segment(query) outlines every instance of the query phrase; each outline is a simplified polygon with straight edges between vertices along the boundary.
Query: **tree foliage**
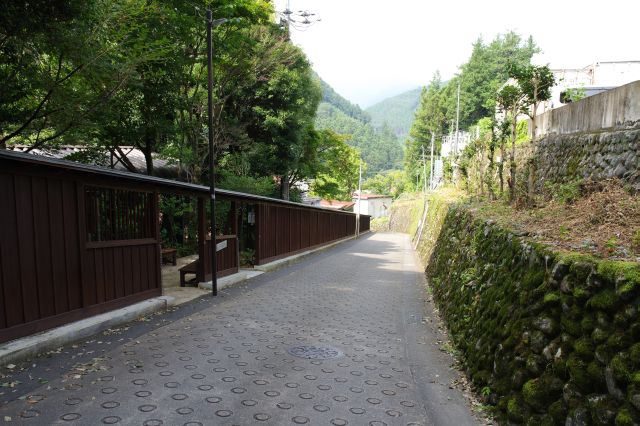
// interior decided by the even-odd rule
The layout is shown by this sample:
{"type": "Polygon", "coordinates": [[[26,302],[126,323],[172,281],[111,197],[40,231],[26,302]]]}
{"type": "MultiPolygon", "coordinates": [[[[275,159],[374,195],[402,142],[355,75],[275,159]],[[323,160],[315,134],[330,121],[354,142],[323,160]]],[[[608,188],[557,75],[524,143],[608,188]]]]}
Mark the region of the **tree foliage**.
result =
{"type": "Polygon", "coordinates": [[[517,121],[519,115],[526,114],[532,118],[533,132],[535,136],[535,122],[537,106],[541,102],[551,98],[551,88],[555,82],[554,77],[548,66],[541,66],[509,64],[508,71],[511,80],[496,93],[496,102],[499,110],[503,113],[504,121],[509,125],[511,144],[509,189],[511,202],[515,201],[516,170],[515,151],[517,135],[517,121]]]}
{"type": "MultiPolygon", "coordinates": [[[[207,136],[206,8],[211,7],[214,18],[230,18],[227,23],[216,28],[213,34],[214,92],[214,138],[218,165],[224,167],[242,162],[244,174],[237,177],[264,187],[261,178],[276,176],[284,188],[310,176],[317,160],[313,153],[318,137],[314,129],[314,118],[322,93],[304,53],[290,42],[285,31],[272,22],[273,4],[266,0],[198,0],[191,2],[172,0],[117,0],[19,1],[7,3],[0,20],[0,76],[4,83],[0,91],[0,147],[21,143],[28,149],[53,149],[62,144],[81,144],[87,153],[76,157],[91,161],[113,154],[134,171],[122,146],[132,146],[141,150],[147,161],[147,173],[153,174],[153,155],[164,155],[178,162],[184,179],[196,182],[208,181],[209,150],[207,136]]],[[[239,187],[223,170],[217,178],[239,187]]]]}
{"type": "Polygon", "coordinates": [[[316,131],[316,139],[315,152],[316,156],[315,169],[312,174],[316,176],[311,186],[312,193],[325,199],[350,200],[353,193],[357,188],[359,174],[360,156],[358,150],[346,144],[345,137],[337,134],[330,130],[316,131]]]}
{"type": "MultiPolygon", "coordinates": [[[[438,72],[434,75],[429,85],[423,89],[420,104],[415,114],[413,124],[405,146],[404,166],[409,185],[419,186],[411,183],[422,176],[422,149],[429,156],[430,150],[431,133],[436,136],[435,155],[439,155],[441,137],[456,130],[458,87],[460,87],[460,108],[458,128],[463,129],[474,127],[481,119],[494,116],[497,104],[496,92],[504,85],[511,76],[511,70],[525,68],[530,64],[531,56],[539,51],[531,36],[525,40],[513,31],[498,36],[488,44],[480,37],[473,44],[471,57],[459,67],[460,72],[446,83],[442,82],[438,72]]],[[[503,96],[509,96],[508,89],[503,96]]],[[[497,130],[494,135],[501,134],[497,130]]]]}

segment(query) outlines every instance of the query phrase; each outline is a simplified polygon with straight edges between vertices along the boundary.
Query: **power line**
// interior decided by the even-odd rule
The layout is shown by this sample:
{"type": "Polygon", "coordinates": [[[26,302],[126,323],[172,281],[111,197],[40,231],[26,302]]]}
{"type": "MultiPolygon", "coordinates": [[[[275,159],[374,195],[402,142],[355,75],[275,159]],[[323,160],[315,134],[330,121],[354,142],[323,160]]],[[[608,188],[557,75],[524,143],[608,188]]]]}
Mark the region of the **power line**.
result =
{"type": "Polygon", "coordinates": [[[288,33],[291,27],[299,31],[305,31],[312,26],[321,20],[315,13],[305,10],[292,11],[290,5],[290,0],[287,0],[287,5],[285,11],[276,11],[277,15],[280,16],[280,25],[284,27],[288,33]]]}

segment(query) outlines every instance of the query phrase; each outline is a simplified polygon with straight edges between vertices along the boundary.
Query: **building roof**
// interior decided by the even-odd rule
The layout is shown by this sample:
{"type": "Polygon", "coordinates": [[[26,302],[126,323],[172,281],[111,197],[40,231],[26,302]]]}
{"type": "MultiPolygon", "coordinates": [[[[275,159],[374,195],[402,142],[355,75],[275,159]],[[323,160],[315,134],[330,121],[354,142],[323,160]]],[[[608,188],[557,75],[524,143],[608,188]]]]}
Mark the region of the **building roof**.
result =
{"type": "MultiPolygon", "coordinates": [[[[364,193],[360,194],[360,199],[363,200],[373,199],[380,198],[392,198],[391,196],[378,194],[364,193]]],[[[353,196],[353,200],[357,200],[358,196],[357,190],[353,196]]]]}
{"type": "Polygon", "coordinates": [[[320,206],[326,208],[337,210],[346,210],[354,206],[356,202],[350,201],[329,200],[325,200],[323,199],[321,200],[320,201],[320,206]]]}
{"type": "MultiPolygon", "coordinates": [[[[111,182],[119,181],[123,183],[127,182],[148,185],[156,190],[209,198],[210,188],[206,186],[174,180],[117,170],[101,166],[90,165],[66,160],[0,149],[0,162],[9,161],[32,166],[53,168],[67,173],[77,173],[110,179],[115,179],[111,182]]],[[[335,209],[317,207],[279,199],[216,188],[215,194],[224,198],[273,204],[282,204],[302,208],[318,210],[335,211],[335,209]]],[[[346,214],[354,214],[350,212],[342,212],[346,214]]]]}
{"type": "MultiPolygon", "coordinates": [[[[54,149],[41,149],[37,148],[27,152],[29,147],[25,145],[14,145],[7,148],[7,149],[15,152],[26,153],[52,158],[73,160],[73,156],[88,152],[86,146],[80,145],[64,145],[58,146],[54,149]]],[[[174,179],[179,177],[179,167],[176,162],[171,160],[161,158],[156,154],[151,155],[153,159],[154,175],[160,177],[174,179]]],[[[119,146],[120,150],[125,154],[126,160],[139,173],[145,174],[147,170],[146,158],[141,150],[132,146],[119,146]]],[[[119,153],[100,153],[95,159],[97,160],[96,164],[122,171],[130,171],[119,157],[119,153]]]]}

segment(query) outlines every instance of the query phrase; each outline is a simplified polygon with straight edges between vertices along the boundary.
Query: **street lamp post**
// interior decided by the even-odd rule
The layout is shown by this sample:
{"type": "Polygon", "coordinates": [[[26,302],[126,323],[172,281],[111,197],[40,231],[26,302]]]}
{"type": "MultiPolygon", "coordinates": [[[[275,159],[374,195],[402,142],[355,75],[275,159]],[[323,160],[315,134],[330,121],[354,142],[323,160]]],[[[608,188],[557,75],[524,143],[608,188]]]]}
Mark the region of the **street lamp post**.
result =
{"type": "Polygon", "coordinates": [[[222,19],[212,20],[212,12],[209,8],[206,12],[207,28],[207,58],[208,80],[208,132],[209,154],[210,192],[210,212],[211,234],[211,263],[212,285],[212,295],[217,296],[217,272],[216,257],[217,251],[216,242],[215,195],[215,151],[213,126],[214,122],[213,113],[213,73],[212,58],[213,54],[212,49],[212,29],[226,22],[228,19],[222,19]]]}

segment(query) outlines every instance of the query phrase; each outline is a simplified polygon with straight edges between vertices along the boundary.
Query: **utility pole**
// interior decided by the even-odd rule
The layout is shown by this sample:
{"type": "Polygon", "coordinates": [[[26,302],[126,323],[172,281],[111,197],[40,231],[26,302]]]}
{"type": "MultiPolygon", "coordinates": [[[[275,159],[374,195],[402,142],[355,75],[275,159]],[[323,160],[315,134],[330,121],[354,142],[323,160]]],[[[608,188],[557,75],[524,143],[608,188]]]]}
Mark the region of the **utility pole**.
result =
{"type": "Polygon", "coordinates": [[[431,136],[431,146],[430,167],[430,190],[434,190],[434,151],[435,135],[432,131],[431,136]]]}
{"type": "MultiPolygon", "coordinates": [[[[211,9],[207,9],[206,13],[207,27],[206,35],[207,41],[207,58],[208,80],[208,92],[207,96],[208,104],[208,138],[209,148],[210,198],[210,213],[211,235],[211,263],[212,285],[212,295],[217,296],[217,272],[216,255],[217,251],[216,240],[215,195],[215,156],[214,133],[213,127],[214,123],[213,110],[213,69],[212,58],[213,54],[212,45],[212,29],[228,21],[224,18],[215,20],[212,19],[212,13],[211,9]]],[[[206,238],[203,234],[202,238],[206,238]]],[[[204,272],[204,265],[202,269],[204,272]]]]}
{"type": "Polygon", "coordinates": [[[361,195],[362,187],[361,189],[362,177],[362,161],[360,158],[359,167],[359,173],[358,192],[357,203],[356,226],[356,236],[360,236],[360,219],[361,199],[361,195]]]}
{"type": "Polygon", "coordinates": [[[461,76],[458,81],[457,94],[457,103],[456,120],[455,141],[455,147],[454,154],[457,155],[458,153],[459,124],[460,104],[460,82],[461,76]]]}
{"type": "Polygon", "coordinates": [[[287,0],[285,10],[277,13],[280,17],[280,25],[285,29],[287,40],[291,39],[290,36],[291,27],[299,30],[303,30],[322,20],[317,18],[316,14],[305,10],[304,11],[292,12],[290,5],[290,0],[287,0]]]}
{"type": "Polygon", "coordinates": [[[424,145],[421,145],[422,150],[423,170],[423,196],[427,197],[426,196],[426,190],[427,186],[426,181],[426,158],[425,154],[424,145]]]}

